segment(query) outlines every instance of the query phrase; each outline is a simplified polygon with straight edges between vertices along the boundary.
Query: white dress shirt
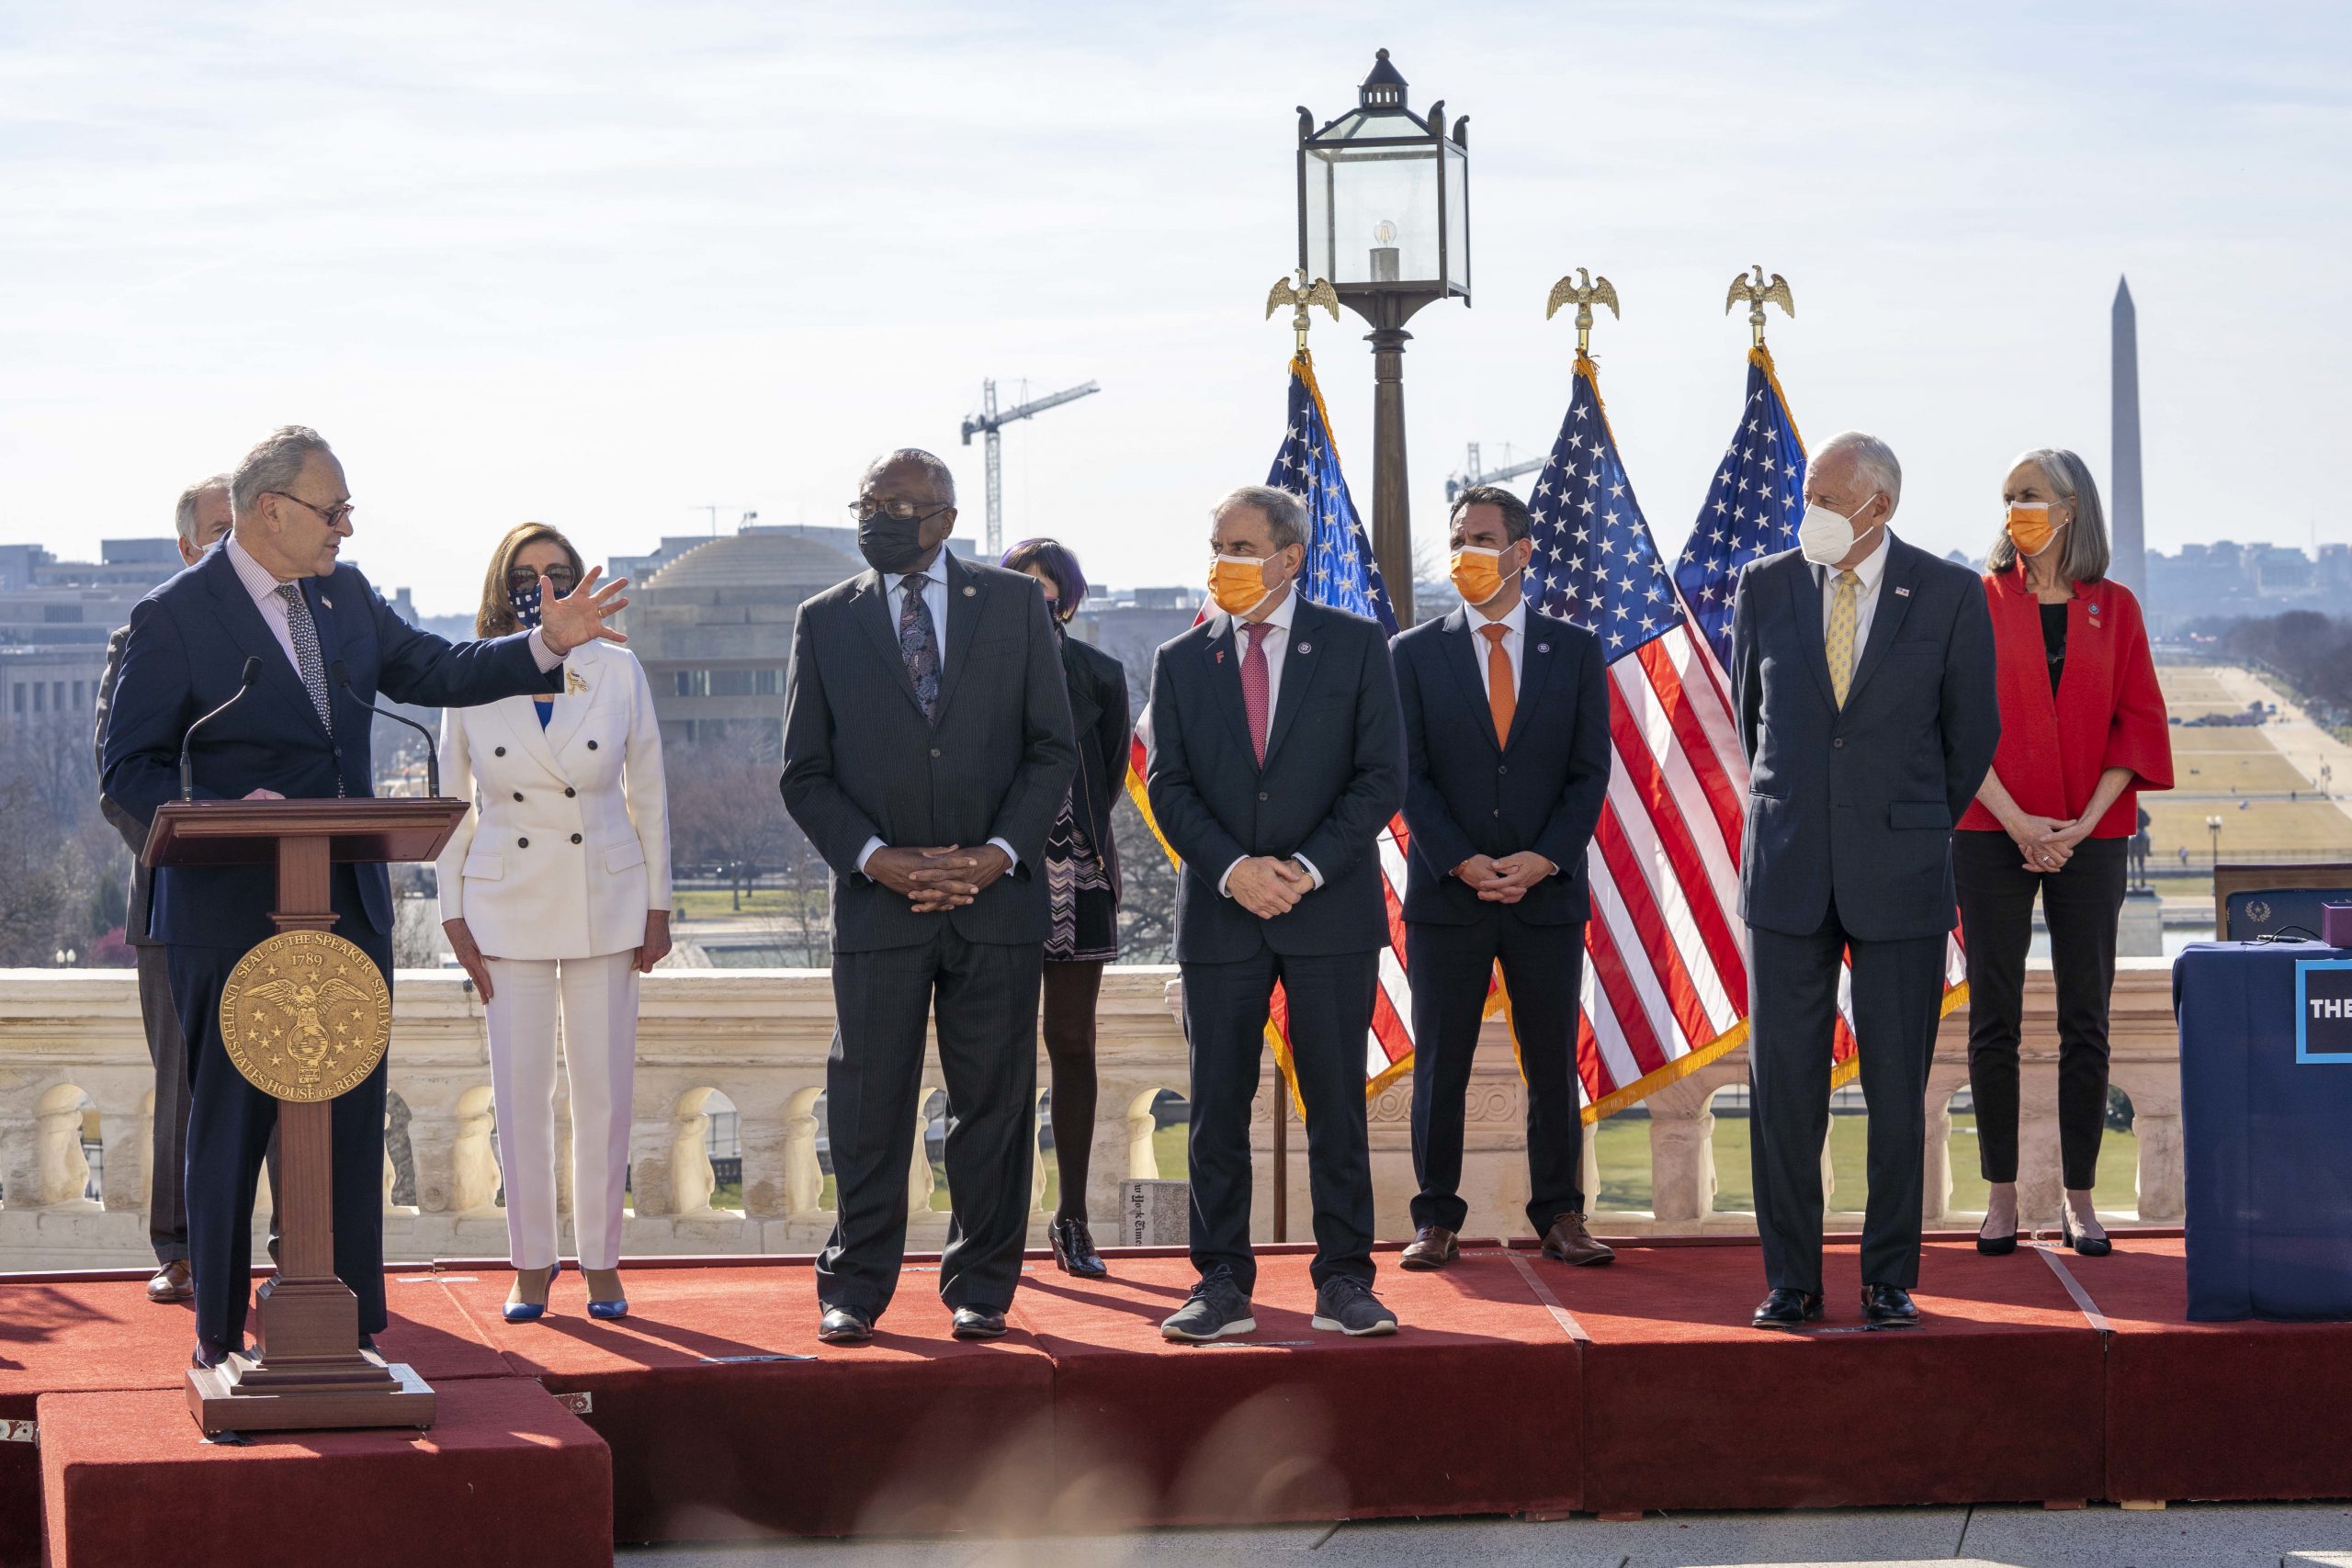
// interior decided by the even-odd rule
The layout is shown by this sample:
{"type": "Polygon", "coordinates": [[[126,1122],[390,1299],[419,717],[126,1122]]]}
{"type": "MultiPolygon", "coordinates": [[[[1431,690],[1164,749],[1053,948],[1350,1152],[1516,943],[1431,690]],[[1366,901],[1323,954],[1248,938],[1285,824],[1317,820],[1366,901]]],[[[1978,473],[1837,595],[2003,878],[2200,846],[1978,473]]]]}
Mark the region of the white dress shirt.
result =
{"type": "Polygon", "coordinates": [[[1474,641],[1475,660],[1483,690],[1492,703],[1488,651],[1490,644],[1482,628],[1498,624],[1506,629],[1500,642],[1510,669],[1514,697],[1521,686],[1524,671],[1525,625],[1527,615],[1527,603],[1523,593],[1511,609],[1498,620],[1491,620],[1475,606],[1468,607],[1465,620],[1474,641]]]}
{"type": "MultiPolygon", "coordinates": [[[[1268,739],[1271,743],[1275,711],[1280,697],[1282,671],[1287,655],[1298,602],[1295,580],[1278,604],[1262,619],[1262,623],[1277,629],[1257,639],[1266,664],[1269,682],[1266,718],[1268,739]]],[[[1247,658],[1250,639],[1242,632],[1243,617],[1228,616],[1238,658],[1247,658]]],[[[1325,884],[1321,872],[1303,855],[1292,855],[1308,874],[1312,888],[1319,888],[1325,884]]],[[[1229,877],[1247,856],[1236,860],[1220,877],[1217,887],[1220,894],[1230,897],[1229,877]]]]}
{"type": "MultiPolygon", "coordinates": [[[[245,550],[233,532],[227,536],[224,548],[238,577],[299,678],[302,672],[290,624],[288,606],[279,592],[281,581],[245,550]]],[[[554,670],[563,660],[548,649],[540,629],[533,628],[527,643],[541,673],[554,670]]]]}
{"type": "MultiPolygon", "coordinates": [[[[906,595],[910,584],[919,584],[932,623],[942,677],[945,672],[948,591],[945,562],[948,552],[944,542],[924,571],[888,576],[886,601],[894,641],[905,609],[906,595]]],[[[862,874],[871,855],[887,845],[879,836],[870,837],[855,861],[862,874]]],[[[987,841],[1005,852],[1010,867],[1017,868],[1022,863],[1011,845],[1000,837],[987,841]]]]}
{"type": "MultiPolygon", "coordinates": [[[[1869,557],[1850,569],[1860,580],[1856,593],[1855,657],[1858,664],[1867,641],[1889,555],[1888,543],[1892,532],[1882,525],[1877,545],[1869,557]]],[[[1822,596],[1822,632],[1826,640],[1837,568],[1815,566],[1814,570],[1822,596]]]]}

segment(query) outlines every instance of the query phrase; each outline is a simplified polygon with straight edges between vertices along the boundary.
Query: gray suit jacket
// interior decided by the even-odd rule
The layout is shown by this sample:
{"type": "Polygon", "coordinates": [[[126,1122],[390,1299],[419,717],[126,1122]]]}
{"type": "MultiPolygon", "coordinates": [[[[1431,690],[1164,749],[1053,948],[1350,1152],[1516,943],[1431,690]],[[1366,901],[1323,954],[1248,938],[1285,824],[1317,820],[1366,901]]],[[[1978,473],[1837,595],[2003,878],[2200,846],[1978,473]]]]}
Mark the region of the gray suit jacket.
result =
{"type": "MultiPolygon", "coordinates": [[[[146,826],[102,792],[99,805],[103,816],[120,833],[134,856],[125,923],[126,940],[134,946],[162,945],[148,931],[153,873],[138,861],[147,835],[146,826]]],[[[130,627],[117,628],[110,637],[96,705],[95,743],[98,776],[103,777],[107,729],[130,627]]]]}

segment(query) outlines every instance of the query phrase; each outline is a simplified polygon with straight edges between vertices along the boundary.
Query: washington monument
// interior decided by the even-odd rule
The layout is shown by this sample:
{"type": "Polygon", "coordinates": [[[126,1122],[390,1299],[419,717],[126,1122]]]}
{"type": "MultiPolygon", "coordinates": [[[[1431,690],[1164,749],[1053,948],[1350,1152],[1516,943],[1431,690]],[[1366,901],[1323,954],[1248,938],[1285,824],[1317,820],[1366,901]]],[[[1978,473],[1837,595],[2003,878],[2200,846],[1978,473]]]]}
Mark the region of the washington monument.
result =
{"type": "Polygon", "coordinates": [[[2135,307],[2126,280],[2120,280],[2112,309],[2112,471],[2110,482],[2111,578],[2145,604],[2144,533],[2135,307]]]}

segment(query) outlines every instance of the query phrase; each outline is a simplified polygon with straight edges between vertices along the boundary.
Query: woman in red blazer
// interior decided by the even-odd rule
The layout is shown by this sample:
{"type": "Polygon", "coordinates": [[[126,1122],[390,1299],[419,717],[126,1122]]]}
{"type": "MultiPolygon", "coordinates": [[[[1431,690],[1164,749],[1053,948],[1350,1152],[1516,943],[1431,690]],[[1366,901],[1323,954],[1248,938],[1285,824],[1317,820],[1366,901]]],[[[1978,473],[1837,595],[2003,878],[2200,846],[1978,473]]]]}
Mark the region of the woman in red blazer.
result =
{"type": "Polygon", "coordinates": [[[1954,836],[1954,868],[1970,987],[1970,1069],[1983,1172],[1992,1190],[1978,1250],[2001,1255],[2016,1247],[2019,1045],[2023,987],[2037,893],[2050,933],[2060,1049],[2059,1111],[2065,1202],[2061,1222],[2068,1246],[2088,1257],[2111,1249],[2094,1212],[2092,1193],[2108,1098],[2109,1013],[2128,843],[2137,828],[2137,791],[2173,785],[2167,719],[2140,608],[2130,592],[2105,578],[2110,554],[2098,494],[2087,466],[2072,451],[2041,448],[2021,456],[2005,480],[2006,525],[1988,554],[1985,585],[1996,640],[2002,734],[1994,764],[1954,836]]]}

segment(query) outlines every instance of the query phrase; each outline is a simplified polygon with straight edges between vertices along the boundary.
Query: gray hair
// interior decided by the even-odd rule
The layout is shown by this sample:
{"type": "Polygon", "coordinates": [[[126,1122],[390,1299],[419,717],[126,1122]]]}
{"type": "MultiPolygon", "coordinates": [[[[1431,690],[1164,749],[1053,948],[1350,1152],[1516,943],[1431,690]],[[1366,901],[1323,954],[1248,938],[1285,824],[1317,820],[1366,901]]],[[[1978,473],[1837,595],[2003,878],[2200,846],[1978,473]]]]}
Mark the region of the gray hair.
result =
{"type": "Polygon", "coordinates": [[[1238,487],[1220,499],[1211,510],[1212,520],[1218,519],[1236,507],[1247,505],[1259,511],[1266,521],[1272,543],[1278,549],[1304,544],[1308,531],[1309,516],[1305,501],[1295,492],[1270,485],[1252,484],[1238,487]]]}
{"type": "Polygon", "coordinates": [[[1889,520],[1901,502],[1902,474],[1900,464],[1891,447],[1878,437],[1857,430],[1844,430],[1830,437],[1812,457],[1813,464],[1838,452],[1850,452],[1866,481],[1875,492],[1887,496],[1889,520]]]}
{"type": "Polygon", "coordinates": [[[308,460],[315,454],[333,457],[332,448],[317,432],[307,427],[290,425],[277,429],[253,448],[239,464],[230,480],[233,517],[241,520],[251,514],[265,492],[290,493],[289,488],[300,477],[308,460]]]}
{"type": "MultiPolygon", "coordinates": [[[[2110,548],[2099,492],[2086,462],[2072,450],[2044,447],[2021,452],[2011,465],[2011,471],[2029,463],[2040,467],[2056,498],[2073,507],[2075,517],[2059,547],[2058,572],[2067,583],[2098,581],[2105,578],[2110,562],[2110,548]]],[[[2018,556],[2004,525],[1987,553],[1986,570],[1997,574],[2012,570],[2018,556]]]]}
{"type": "Polygon", "coordinates": [[[955,503],[956,491],[954,476],[948,465],[936,456],[923,449],[907,447],[893,450],[873,460],[865,469],[865,477],[868,478],[891,467],[904,465],[920,468],[932,482],[936,491],[950,506],[955,503]]]}
{"type": "Polygon", "coordinates": [[[196,539],[198,505],[203,496],[215,491],[228,492],[232,486],[232,476],[226,473],[214,475],[190,485],[181,492],[175,506],[175,523],[178,537],[183,544],[193,547],[196,539]]]}

